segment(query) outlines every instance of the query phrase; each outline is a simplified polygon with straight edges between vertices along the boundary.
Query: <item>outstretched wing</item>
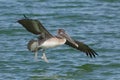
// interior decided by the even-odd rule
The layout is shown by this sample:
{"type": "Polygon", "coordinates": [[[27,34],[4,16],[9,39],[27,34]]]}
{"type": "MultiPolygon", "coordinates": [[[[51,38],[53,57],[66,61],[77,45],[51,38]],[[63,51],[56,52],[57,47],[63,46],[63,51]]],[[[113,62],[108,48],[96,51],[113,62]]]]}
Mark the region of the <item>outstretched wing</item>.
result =
{"type": "Polygon", "coordinates": [[[25,29],[34,34],[39,35],[43,35],[41,36],[45,35],[43,36],[49,38],[51,37],[53,36],[43,27],[43,26],[40,22],[40,21],[32,19],[26,19],[28,18],[24,19],[18,20],[18,24],[19,22],[25,29]]]}
{"type": "Polygon", "coordinates": [[[87,45],[81,42],[74,40],[76,44],[77,42],[78,46],[79,47],[76,46],[72,43],[68,41],[64,44],[66,44],[76,49],[86,53],[86,55],[91,57],[92,58],[97,56],[95,55],[98,55],[96,52],[87,45]]]}

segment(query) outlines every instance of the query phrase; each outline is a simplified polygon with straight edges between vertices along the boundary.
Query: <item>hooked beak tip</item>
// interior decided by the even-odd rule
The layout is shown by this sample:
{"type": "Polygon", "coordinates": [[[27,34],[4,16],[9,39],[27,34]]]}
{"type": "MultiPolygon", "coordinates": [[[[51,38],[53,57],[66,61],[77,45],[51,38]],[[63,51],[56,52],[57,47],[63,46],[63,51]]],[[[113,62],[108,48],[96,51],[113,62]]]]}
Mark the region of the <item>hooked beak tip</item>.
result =
{"type": "Polygon", "coordinates": [[[78,44],[75,44],[76,47],[79,47],[78,44]]]}

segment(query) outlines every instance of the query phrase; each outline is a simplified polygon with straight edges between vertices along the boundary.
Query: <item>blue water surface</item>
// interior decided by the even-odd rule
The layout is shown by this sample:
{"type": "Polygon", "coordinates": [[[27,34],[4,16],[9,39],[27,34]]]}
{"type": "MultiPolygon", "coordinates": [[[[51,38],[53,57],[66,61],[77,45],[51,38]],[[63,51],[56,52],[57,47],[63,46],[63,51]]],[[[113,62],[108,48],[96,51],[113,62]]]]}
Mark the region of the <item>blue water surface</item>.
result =
{"type": "Polygon", "coordinates": [[[120,1],[118,0],[0,0],[0,80],[119,80],[120,78],[120,22],[120,1]],[[46,29],[54,35],[56,34],[56,30],[60,28],[62,28],[66,30],[66,32],[70,34],[72,38],[76,39],[87,44],[97,52],[100,55],[95,58],[92,59],[88,57],[83,53],[65,45],[55,48],[46,50],[46,54],[49,60],[49,63],[45,63],[41,58],[42,54],[40,51],[38,57],[38,61],[34,61],[34,54],[31,52],[27,50],[27,46],[26,45],[29,40],[37,37],[33,34],[25,30],[21,25],[17,23],[17,20],[22,19],[24,19],[23,14],[27,15],[29,18],[36,19],[40,20],[43,25],[44,25],[46,29]]]}

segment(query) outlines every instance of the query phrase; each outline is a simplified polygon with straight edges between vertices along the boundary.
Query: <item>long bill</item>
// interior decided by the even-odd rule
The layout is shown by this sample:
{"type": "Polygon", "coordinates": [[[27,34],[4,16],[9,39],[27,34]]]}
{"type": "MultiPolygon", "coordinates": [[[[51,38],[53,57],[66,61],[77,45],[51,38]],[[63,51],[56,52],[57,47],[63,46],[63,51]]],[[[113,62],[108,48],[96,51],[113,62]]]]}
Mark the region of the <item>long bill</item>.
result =
{"type": "Polygon", "coordinates": [[[63,35],[66,39],[67,40],[73,44],[77,47],[78,47],[78,45],[68,34],[64,33],[63,35]]]}

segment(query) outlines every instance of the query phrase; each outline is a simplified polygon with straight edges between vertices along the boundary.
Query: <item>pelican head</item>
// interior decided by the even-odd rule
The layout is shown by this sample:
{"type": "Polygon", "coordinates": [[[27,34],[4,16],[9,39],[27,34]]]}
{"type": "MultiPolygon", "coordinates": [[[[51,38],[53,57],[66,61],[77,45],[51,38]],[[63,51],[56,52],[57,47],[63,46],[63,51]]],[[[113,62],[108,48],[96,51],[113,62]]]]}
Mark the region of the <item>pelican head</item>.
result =
{"type": "Polygon", "coordinates": [[[64,29],[58,29],[58,36],[62,38],[64,38],[73,44],[77,47],[78,47],[78,44],[66,33],[64,29]]]}

